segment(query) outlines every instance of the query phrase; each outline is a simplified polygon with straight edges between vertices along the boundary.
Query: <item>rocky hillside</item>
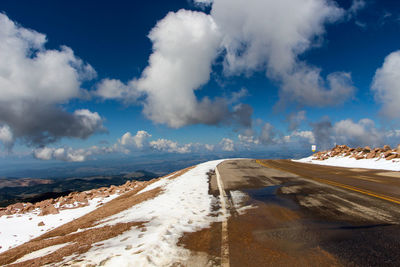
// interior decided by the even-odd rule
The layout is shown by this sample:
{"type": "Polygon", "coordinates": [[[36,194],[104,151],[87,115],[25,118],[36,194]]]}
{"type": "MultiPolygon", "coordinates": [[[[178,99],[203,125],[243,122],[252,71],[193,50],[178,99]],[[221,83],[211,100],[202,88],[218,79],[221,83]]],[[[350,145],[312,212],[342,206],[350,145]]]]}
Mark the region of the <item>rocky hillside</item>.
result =
{"type": "Polygon", "coordinates": [[[113,185],[109,187],[104,187],[87,191],[81,192],[73,192],[66,196],[57,198],[55,199],[51,198],[34,204],[30,203],[18,203],[10,205],[5,208],[0,208],[0,217],[4,215],[10,216],[16,214],[23,214],[28,212],[32,212],[36,213],[40,216],[51,214],[58,214],[62,210],[69,209],[73,209],[83,207],[89,205],[89,201],[98,198],[107,198],[115,194],[121,194],[129,191],[133,189],[138,184],[144,182],[132,181],[127,181],[124,185],[118,186],[113,185]]]}
{"type": "Polygon", "coordinates": [[[355,158],[356,160],[367,159],[382,159],[391,160],[399,158],[400,160],[400,144],[397,148],[393,149],[388,145],[386,145],[382,148],[373,148],[373,149],[368,146],[364,147],[351,148],[345,145],[338,145],[330,150],[322,151],[313,154],[313,160],[323,161],[333,157],[344,157],[355,158]]]}
{"type": "Polygon", "coordinates": [[[148,181],[131,181],[119,186],[104,187],[98,189],[72,193],[67,196],[51,199],[35,203],[17,203],[1,210],[0,223],[0,266],[121,266],[131,262],[136,266],[193,266],[185,262],[196,256],[196,252],[188,249],[179,242],[185,233],[200,231],[211,224],[226,219],[220,210],[219,200],[209,193],[209,175],[223,159],[203,163],[148,181]]]}

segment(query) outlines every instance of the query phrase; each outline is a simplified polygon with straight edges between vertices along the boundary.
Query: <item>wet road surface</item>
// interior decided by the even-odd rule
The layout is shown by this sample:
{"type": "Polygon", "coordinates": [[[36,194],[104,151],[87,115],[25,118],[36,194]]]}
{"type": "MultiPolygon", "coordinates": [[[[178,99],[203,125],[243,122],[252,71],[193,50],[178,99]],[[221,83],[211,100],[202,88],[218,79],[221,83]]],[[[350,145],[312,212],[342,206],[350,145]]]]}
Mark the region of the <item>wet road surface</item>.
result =
{"type": "MultiPolygon", "coordinates": [[[[281,161],[232,160],[223,162],[218,168],[227,200],[227,208],[230,215],[227,221],[227,231],[229,266],[400,266],[400,205],[393,201],[399,196],[400,176],[396,177],[397,173],[390,172],[340,168],[281,161]],[[336,186],[336,184],[348,186],[352,188],[336,186]],[[356,191],[351,188],[361,189],[356,191]],[[385,199],[380,196],[390,197],[385,199]]],[[[223,235],[220,222],[199,232],[188,234],[182,239],[182,244],[193,251],[205,254],[209,257],[208,265],[221,265],[221,240],[223,235]]],[[[210,175],[210,191],[216,198],[220,196],[216,175],[210,175]]]]}

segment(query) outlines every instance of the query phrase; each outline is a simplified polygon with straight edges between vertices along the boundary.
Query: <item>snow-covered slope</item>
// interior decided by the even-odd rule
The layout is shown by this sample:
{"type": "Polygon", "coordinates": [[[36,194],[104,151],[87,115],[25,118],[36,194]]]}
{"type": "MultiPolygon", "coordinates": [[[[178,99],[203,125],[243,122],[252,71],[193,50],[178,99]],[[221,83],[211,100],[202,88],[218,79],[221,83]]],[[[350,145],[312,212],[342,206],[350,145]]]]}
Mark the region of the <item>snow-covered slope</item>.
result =
{"type": "Polygon", "coordinates": [[[389,161],[382,159],[364,159],[356,160],[358,159],[342,156],[337,156],[329,158],[323,161],[319,160],[315,160],[314,156],[309,157],[297,160],[292,160],[294,161],[306,163],[310,163],[322,165],[342,167],[357,168],[378,169],[396,171],[400,171],[400,159],[389,161]]]}
{"type": "Polygon", "coordinates": [[[219,217],[211,216],[213,197],[207,193],[209,189],[207,172],[215,167],[222,161],[218,160],[200,164],[186,173],[172,180],[162,179],[142,191],[146,191],[159,186],[163,188],[164,192],[156,197],[110,217],[103,219],[99,227],[120,223],[148,221],[143,228],[134,228],[118,236],[103,242],[102,246],[94,245],[92,249],[78,258],[88,263],[97,265],[105,261],[107,266],[169,266],[174,263],[184,261],[189,255],[189,251],[177,245],[179,238],[186,232],[194,232],[207,227],[219,217]]]}
{"type": "Polygon", "coordinates": [[[386,145],[384,148],[378,148],[372,149],[368,147],[362,148],[350,148],[346,146],[337,146],[331,150],[319,152],[311,156],[297,160],[292,160],[298,162],[309,163],[322,165],[343,167],[358,168],[378,169],[396,171],[400,171],[400,154],[398,153],[398,149],[392,149],[386,145]]]}
{"type": "Polygon", "coordinates": [[[87,206],[69,210],[60,210],[58,214],[51,214],[43,216],[38,216],[38,211],[33,211],[21,214],[16,214],[0,217],[0,243],[3,253],[0,254],[0,265],[14,263],[32,266],[39,266],[47,264],[51,266],[71,265],[78,266],[168,266],[173,264],[182,263],[189,257],[191,252],[178,244],[179,240],[185,233],[198,231],[217,221],[224,219],[218,209],[218,199],[209,194],[209,179],[208,172],[215,169],[217,165],[225,160],[217,160],[204,163],[137,186],[130,191],[99,199],[92,199],[87,206]],[[98,201],[105,203],[98,207],[98,201]],[[45,226],[37,225],[43,221],[45,226]],[[15,259],[16,254],[21,255],[15,259]]]}
{"type": "Polygon", "coordinates": [[[118,197],[118,193],[105,198],[100,197],[89,200],[89,204],[86,206],[74,209],[66,209],[61,211],[57,214],[51,214],[43,216],[39,216],[40,210],[35,210],[26,213],[10,215],[0,217],[0,253],[24,243],[45,233],[60,226],[78,218],[95,210],[98,205],[106,203],[118,197]]]}

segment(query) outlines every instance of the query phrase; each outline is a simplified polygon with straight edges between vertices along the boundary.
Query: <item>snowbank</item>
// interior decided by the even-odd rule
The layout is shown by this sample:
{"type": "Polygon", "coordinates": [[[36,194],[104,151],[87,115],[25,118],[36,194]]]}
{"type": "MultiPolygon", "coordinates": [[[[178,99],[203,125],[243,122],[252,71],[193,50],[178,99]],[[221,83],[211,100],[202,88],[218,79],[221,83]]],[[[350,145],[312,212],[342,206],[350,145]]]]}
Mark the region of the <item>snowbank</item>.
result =
{"type": "Polygon", "coordinates": [[[143,202],[112,216],[103,219],[101,224],[95,227],[132,222],[146,222],[143,227],[135,227],[119,236],[94,244],[88,252],[79,256],[83,265],[88,264],[111,266],[168,266],[174,263],[184,261],[189,255],[190,251],[176,245],[185,232],[194,232],[207,227],[222,217],[213,216],[212,207],[217,200],[208,193],[209,187],[207,171],[214,168],[224,160],[217,160],[200,164],[180,176],[173,179],[163,179],[151,185],[151,189],[160,185],[164,192],[152,199],[143,202]]]}
{"type": "Polygon", "coordinates": [[[119,196],[117,193],[106,198],[99,197],[88,201],[90,205],[78,208],[62,210],[57,214],[51,214],[43,216],[37,216],[41,212],[38,210],[34,210],[31,212],[0,217],[0,253],[22,244],[47,232],[84,215],[96,209],[96,206],[101,203],[105,203],[119,196]],[[39,226],[40,221],[44,223],[44,226],[39,226]]]}
{"type": "Polygon", "coordinates": [[[322,165],[342,167],[357,168],[377,169],[395,171],[400,171],[400,159],[387,160],[384,158],[361,159],[357,160],[358,159],[342,156],[338,156],[330,157],[324,160],[314,160],[314,156],[309,157],[297,160],[291,160],[296,162],[309,163],[322,165]]]}

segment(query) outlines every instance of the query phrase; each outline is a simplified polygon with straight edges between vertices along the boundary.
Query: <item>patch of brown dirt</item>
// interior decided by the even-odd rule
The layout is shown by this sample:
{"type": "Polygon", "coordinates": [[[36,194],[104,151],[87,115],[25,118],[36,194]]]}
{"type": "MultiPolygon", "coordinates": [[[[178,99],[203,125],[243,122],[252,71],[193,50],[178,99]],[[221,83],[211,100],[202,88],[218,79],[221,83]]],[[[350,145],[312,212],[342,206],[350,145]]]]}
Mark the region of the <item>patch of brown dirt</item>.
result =
{"type": "Polygon", "coordinates": [[[182,170],[177,171],[171,174],[168,175],[173,175],[167,179],[170,179],[171,180],[176,178],[182,175],[195,167],[197,166],[195,165],[196,166],[191,166],[186,168],[182,170]]]}
{"type": "Polygon", "coordinates": [[[213,223],[209,228],[203,229],[199,231],[191,233],[187,233],[179,240],[178,245],[182,246],[192,251],[201,252],[205,252],[209,255],[215,256],[216,257],[220,257],[221,253],[221,223],[219,222],[217,223],[213,223]]]}

